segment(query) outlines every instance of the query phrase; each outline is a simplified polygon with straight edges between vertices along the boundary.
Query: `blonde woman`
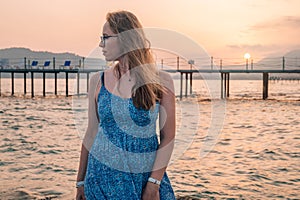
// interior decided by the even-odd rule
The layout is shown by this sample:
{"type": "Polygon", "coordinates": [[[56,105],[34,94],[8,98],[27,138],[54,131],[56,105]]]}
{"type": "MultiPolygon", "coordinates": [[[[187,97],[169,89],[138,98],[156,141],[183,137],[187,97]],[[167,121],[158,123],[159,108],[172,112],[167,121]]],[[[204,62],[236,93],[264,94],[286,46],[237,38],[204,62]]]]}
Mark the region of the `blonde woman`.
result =
{"type": "Polygon", "coordinates": [[[166,171],[167,166],[173,150],[175,134],[175,101],[173,81],[168,74],[157,70],[150,48],[150,43],[146,38],[141,24],[135,15],[127,11],[107,13],[106,22],[103,27],[100,45],[106,60],[114,62],[114,66],[104,72],[93,75],[90,81],[88,120],[88,127],[83,141],[77,178],[77,192],[76,199],[105,199],[156,200],[160,199],[164,200],[175,199],[174,193],[166,171]],[[159,122],[159,132],[156,126],[157,118],[159,122]]]}

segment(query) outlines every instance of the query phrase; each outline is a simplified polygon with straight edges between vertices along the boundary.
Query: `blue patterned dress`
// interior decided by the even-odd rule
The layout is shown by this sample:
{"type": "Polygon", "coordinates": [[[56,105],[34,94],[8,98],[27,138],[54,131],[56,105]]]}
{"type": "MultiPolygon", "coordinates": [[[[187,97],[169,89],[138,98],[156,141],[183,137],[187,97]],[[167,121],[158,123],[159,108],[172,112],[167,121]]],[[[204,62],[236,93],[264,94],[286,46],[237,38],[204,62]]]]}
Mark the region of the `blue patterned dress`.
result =
{"type": "MultiPolygon", "coordinates": [[[[156,132],[156,123],[160,104],[158,102],[153,110],[149,110],[139,109],[134,106],[131,98],[128,99],[117,96],[109,92],[104,85],[104,73],[101,73],[101,79],[102,85],[98,97],[98,112],[100,120],[98,131],[91,149],[89,155],[84,187],[85,195],[88,200],[116,199],[129,200],[140,200],[142,196],[142,191],[145,186],[150,175],[155,158],[156,152],[158,148],[158,140],[156,132]]],[[[161,200],[174,200],[175,196],[168,177],[165,172],[159,190],[161,200]]]]}

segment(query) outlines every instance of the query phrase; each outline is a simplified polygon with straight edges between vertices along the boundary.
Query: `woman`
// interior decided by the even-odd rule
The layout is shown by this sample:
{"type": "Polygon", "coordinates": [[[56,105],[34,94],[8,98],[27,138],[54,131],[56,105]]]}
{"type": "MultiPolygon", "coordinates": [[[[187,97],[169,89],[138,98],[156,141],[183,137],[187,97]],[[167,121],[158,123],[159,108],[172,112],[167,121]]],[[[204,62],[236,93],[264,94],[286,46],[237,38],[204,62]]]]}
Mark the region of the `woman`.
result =
{"type": "Polygon", "coordinates": [[[168,74],[157,70],[150,50],[149,43],[146,38],[140,23],[134,14],[126,11],[107,13],[106,22],[103,27],[103,33],[100,44],[104,56],[107,61],[113,61],[115,65],[104,72],[93,75],[90,81],[88,119],[88,127],[83,141],[76,187],[77,191],[76,199],[132,199],[155,200],[160,199],[164,200],[175,199],[174,193],[167,175],[166,170],[173,149],[175,134],[175,101],[173,81],[168,74]],[[159,143],[156,131],[156,123],[159,117],[159,143]]]}

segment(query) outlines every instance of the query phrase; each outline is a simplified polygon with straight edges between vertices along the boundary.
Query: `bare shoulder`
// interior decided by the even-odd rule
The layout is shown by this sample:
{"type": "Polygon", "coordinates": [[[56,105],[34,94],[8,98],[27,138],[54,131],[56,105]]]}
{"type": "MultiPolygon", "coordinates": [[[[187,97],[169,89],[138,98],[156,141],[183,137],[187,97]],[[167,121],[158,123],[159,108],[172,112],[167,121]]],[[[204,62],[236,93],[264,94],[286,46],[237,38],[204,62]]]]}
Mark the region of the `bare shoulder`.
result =
{"type": "Polygon", "coordinates": [[[160,70],[159,73],[160,80],[163,87],[165,88],[174,95],[175,90],[174,89],[174,85],[172,77],[170,74],[164,71],[160,70]]]}
{"type": "Polygon", "coordinates": [[[98,72],[97,72],[91,75],[90,79],[89,80],[90,89],[89,90],[89,94],[91,94],[91,96],[94,92],[98,92],[96,90],[100,88],[101,83],[100,79],[101,73],[105,73],[101,71],[100,71],[98,72]]]}
{"type": "Polygon", "coordinates": [[[164,86],[165,84],[169,85],[171,85],[169,84],[173,85],[173,80],[170,74],[167,72],[160,70],[159,72],[159,76],[160,80],[164,86]]]}
{"type": "Polygon", "coordinates": [[[173,82],[173,80],[170,74],[164,71],[160,70],[159,73],[159,75],[160,79],[168,82],[173,82]]]}
{"type": "Polygon", "coordinates": [[[102,72],[97,72],[93,74],[92,75],[90,79],[90,84],[92,85],[96,84],[100,77],[100,73],[102,72]]]}
{"type": "Polygon", "coordinates": [[[103,73],[109,70],[110,69],[103,71],[99,71],[93,74],[92,75],[90,78],[90,82],[91,86],[97,85],[100,79],[101,72],[102,73],[103,73]]]}

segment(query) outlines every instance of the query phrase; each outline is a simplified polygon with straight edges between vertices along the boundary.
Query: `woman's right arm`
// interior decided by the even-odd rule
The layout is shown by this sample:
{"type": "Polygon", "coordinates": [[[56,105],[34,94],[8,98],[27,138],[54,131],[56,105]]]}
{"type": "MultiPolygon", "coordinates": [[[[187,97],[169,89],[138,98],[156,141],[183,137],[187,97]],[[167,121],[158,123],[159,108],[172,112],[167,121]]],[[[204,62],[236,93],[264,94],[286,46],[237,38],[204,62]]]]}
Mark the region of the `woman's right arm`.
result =
{"type": "MultiPolygon", "coordinates": [[[[85,147],[83,143],[81,149],[80,161],[79,168],[77,176],[77,182],[82,181],[83,181],[85,176],[87,165],[87,161],[89,152],[88,151],[85,147]]],[[[86,199],[84,193],[84,187],[82,186],[77,188],[76,200],[84,200],[86,199]]]]}
{"type": "MultiPolygon", "coordinates": [[[[99,83],[100,79],[100,75],[101,74],[97,73],[91,77],[90,82],[90,88],[88,92],[88,126],[82,143],[80,159],[79,167],[77,177],[77,182],[82,181],[84,180],[86,172],[88,159],[89,151],[92,145],[98,129],[98,125],[99,121],[98,122],[97,112],[96,107],[97,109],[96,100],[96,94],[98,94],[100,88],[99,83]]],[[[76,199],[77,200],[85,199],[84,194],[83,187],[79,187],[77,190],[77,194],[76,199]]]]}

